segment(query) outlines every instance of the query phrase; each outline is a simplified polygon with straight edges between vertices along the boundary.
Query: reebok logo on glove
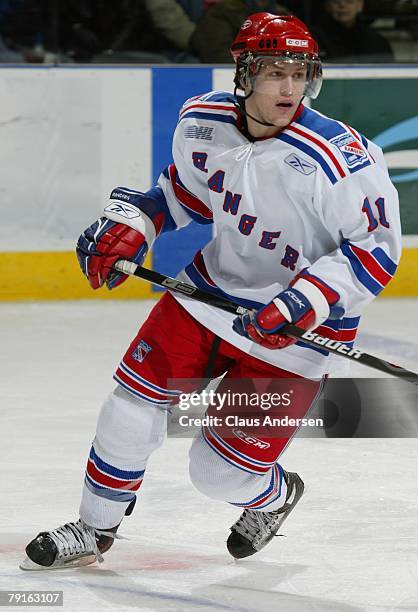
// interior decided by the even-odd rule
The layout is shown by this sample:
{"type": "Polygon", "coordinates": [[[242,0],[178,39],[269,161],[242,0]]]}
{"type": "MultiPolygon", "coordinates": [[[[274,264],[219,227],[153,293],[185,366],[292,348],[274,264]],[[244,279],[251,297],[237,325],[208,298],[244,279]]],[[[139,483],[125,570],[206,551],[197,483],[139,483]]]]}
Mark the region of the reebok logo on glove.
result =
{"type": "Polygon", "coordinates": [[[298,305],[300,309],[302,309],[306,308],[307,304],[304,303],[300,297],[290,290],[287,290],[283,293],[286,295],[294,302],[298,305]]]}
{"type": "Polygon", "coordinates": [[[111,201],[109,205],[105,208],[105,212],[112,212],[125,218],[130,219],[140,217],[140,212],[138,208],[134,206],[116,201],[111,201]]]}

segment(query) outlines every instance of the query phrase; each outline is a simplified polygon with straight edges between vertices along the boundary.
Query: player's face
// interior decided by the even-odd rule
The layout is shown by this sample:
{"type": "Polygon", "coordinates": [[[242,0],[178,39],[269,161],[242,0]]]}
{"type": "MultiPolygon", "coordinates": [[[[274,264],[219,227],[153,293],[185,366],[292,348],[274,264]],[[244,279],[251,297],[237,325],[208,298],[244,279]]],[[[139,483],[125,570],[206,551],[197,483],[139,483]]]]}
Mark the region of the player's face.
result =
{"type": "MultiPolygon", "coordinates": [[[[307,73],[307,66],[302,62],[280,62],[268,62],[262,64],[252,84],[253,93],[246,102],[246,108],[249,114],[266,123],[271,123],[274,127],[265,129],[263,135],[277,131],[277,128],[284,127],[290,123],[302,99],[305,88],[307,73]]],[[[249,119],[249,129],[254,136],[258,136],[259,129],[249,119]]]]}

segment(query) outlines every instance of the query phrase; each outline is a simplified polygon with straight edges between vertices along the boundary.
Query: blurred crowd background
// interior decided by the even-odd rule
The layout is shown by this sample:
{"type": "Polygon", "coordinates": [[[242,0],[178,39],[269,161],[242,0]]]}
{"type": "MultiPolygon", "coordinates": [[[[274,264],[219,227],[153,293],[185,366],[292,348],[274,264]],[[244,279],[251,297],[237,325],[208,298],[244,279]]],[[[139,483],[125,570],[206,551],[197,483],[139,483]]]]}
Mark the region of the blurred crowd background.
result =
{"type": "Polygon", "coordinates": [[[241,24],[253,12],[267,11],[277,14],[291,13],[299,17],[307,24],[319,43],[323,62],[331,63],[379,63],[398,62],[405,63],[418,61],[418,0],[284,0],[279,3],[272,0],[0,0],[0,63],[136,63],[147,64],[192,63],[227,64],[233,62],[228,49],[241,24]]]}

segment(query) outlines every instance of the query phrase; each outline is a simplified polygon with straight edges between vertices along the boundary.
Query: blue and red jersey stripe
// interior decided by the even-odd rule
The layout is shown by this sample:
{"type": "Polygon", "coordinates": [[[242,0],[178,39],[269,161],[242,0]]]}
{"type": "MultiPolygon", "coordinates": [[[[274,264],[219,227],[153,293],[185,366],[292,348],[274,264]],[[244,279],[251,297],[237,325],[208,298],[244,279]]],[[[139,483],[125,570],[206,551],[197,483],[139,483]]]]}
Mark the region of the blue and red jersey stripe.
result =
{"type": "Polygon", "coordinates": [[[143,480],[145,470],[124,470],[116,467],[106,462],[100,457],[92,445],[87,463],[85,479],[86,484],[91,491],[100,496],[119,501],[128,501],[134,497],[134,493],[140,488],[143,480]]]}
{"type": "Polygon", "coordinates": [[[340,246],[342,252],[347,258],[355,275],[362,285],[375,295],[379,294],[392,278],[396,270],[397,265],[387,254],[381,247],[375,247],[372,251],[367,251],[347,241],[340,246]]]}
{"type": "Polygon", "coordinates": [[[137,397],[144,399],[152,403],[163,406],[168,406],[172,404],[173,399],[179,396],[182,391],[174,390],[164,389],[148,381],[142,377],[128,365],[125,361],[121,361],[114,375],[114,379],[126,390],[137,397]]]}
{"type": "Polygon", "coordinates": [[[268,472],[274,464],[276,462],[264,462],[258,461],[238,451],[226,442],[211,426],[202,428],[203,437],[212,450],[226,461],[232,465],[250,473],[259,474],[264,474],[268,472]]]}
{"type": "Polygon", "coordinates": [[[268,487],[260,494],[258,496],[247,502],[228,502],[238,507],[262,509],[271,504],[277,499],[279,498],[282,492],[283,473],[283,469],[279,464],[275,464],[271,469],[271,478],[268,487]]]}
{"type": "Polygon", "coordinates": [[[168,176],[166,175],[169,179],[175,196],[180,205],[184,208],[191,218],[200,224],[206,224],[213,223],[213,215],[210,207],[198,198],[190,191],[185,186],[180,179],[176,168],[174,164],[171,164],[168,168],[168,176]]]}
{"type": "Polygon", "coordinates": [[[370,165],[372,160],[368,158],[361,164],[351,167],[341,164],[336,154],[336,149],[330,141],[333,138],[344,135],[349,131],[359,144],[364,146],[364,140],[360,135],[356,135],[352,128],[332,119],[323,116],[315,110],[304,107],[303,112],[281,133],[275,137],[299,149],[319,163],[329,180],[334,184],[348,175],[370,165]]]}

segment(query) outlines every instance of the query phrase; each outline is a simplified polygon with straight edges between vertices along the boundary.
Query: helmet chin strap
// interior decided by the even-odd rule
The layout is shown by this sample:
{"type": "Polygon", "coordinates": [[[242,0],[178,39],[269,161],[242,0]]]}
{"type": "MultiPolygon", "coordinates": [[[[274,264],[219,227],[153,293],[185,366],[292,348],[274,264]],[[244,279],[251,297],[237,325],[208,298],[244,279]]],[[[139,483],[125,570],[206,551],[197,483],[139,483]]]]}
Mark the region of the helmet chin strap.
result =
{"type": "Polygon", "coordinates": [[[236,101],[231,99],[232,102],[239,111],[243,114],[259,124],[269,127],[278,127],[274,125],[274,124],[262,121],[256,118],[247,112],[245,108],[245,101],[253,94],[253,90],[251,89],[250,93],[246,95],[242,96],[238,96],[237,93],[238,86],[236,84],[234,90],[234,94],[236,101]]]}

